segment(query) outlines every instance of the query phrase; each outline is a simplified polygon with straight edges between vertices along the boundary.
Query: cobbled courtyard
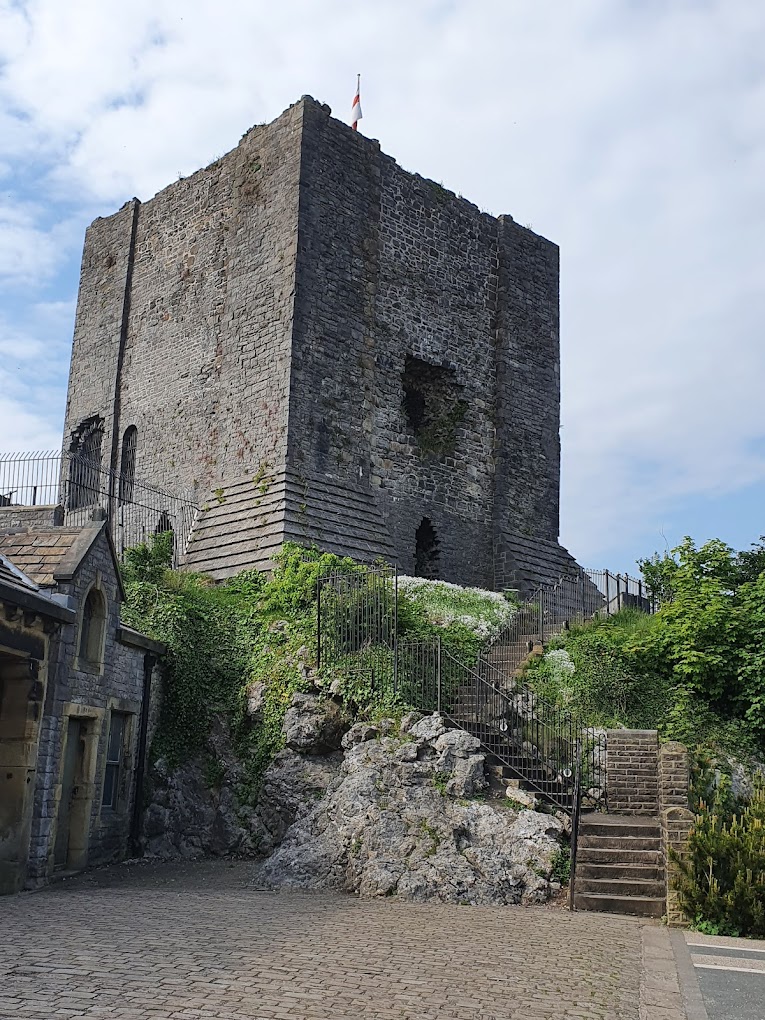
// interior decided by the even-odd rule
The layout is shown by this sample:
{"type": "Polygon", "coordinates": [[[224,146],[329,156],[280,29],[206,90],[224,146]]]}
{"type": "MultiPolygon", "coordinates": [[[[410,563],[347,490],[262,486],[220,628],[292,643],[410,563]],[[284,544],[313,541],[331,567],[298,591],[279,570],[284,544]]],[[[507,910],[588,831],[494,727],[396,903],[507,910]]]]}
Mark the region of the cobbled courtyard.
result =
{"type": "MultiPolygon", "coordinates": [[[[255,890],[252,863],[219,861],[180,865],[128,864],[79,876],[41,891],[0,899],[0,1018],[74,1018],[192,1020],[253,1020],[257,1018],[388,1020],[532,1020],[571,1018],[636,1019],[640,1016],[641,942],[646,924],[641,920],[548,907],[487,908],[399,903],[393,899],[368,901],[341,895],[275,894],[255,890]]],[[[673,1015],[657,1006],[655,1017],[673,1015]]]]}

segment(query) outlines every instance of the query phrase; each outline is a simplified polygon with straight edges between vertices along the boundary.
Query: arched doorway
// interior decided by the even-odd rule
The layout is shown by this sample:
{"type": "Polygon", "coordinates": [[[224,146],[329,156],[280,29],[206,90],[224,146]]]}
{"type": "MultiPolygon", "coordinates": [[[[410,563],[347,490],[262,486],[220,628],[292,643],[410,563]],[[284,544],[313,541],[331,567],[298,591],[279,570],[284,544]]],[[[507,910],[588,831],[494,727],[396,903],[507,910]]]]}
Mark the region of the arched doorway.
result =
{"type": "Polygon", "coordinates": [[[435,529],[429,517],[424,517],[416,531],[415,538],[415,576],[436,580],[439,576],[440,559],[439,540],[435,529]]]}

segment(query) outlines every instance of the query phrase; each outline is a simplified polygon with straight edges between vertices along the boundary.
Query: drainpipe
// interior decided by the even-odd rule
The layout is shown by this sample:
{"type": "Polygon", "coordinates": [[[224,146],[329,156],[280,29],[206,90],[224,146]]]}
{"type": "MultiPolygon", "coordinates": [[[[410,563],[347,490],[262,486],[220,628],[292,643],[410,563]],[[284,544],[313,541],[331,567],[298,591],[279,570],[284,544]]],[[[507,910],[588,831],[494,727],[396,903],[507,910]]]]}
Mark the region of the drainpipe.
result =
{"type": "Polygon", "coordinates": [[[144,655],[144,676],[136,764],[134,775],[134,790],[133,807],[130,831],[130,840],[133,854],[140,855],[139,841],[143,794],[143,786],[146,768],[145,764],[148,735],[148,728],[151,693],[151,678],[157,659],[155,655],[148,653],[144,655]]]}

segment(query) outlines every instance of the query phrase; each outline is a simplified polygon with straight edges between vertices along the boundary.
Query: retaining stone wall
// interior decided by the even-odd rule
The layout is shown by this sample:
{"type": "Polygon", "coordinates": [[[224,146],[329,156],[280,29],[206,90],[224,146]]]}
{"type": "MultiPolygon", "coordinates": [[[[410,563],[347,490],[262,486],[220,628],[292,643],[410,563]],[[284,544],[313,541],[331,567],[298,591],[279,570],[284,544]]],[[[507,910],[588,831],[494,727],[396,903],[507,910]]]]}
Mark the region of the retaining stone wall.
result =
{"type": "Polygon", "coordinates": [[[646,815],[657,816],[659,812],[658,771],[658,733],[654,730],[634,730],[620,729],[607,731],[607,794],[609,811],[616,814],[646,815]]]}
{"type": "Polygon", "coordinates": [[[61,507],[53,505],[27,507],[17,506],[7,506],[0,507],[0,531],[16,529],[25,530],[45,529],[60,525],[63,519],[63,512],[61,507]]]}
{"type": "Polygon", "coordinates": [[[659,797],[663,853],[665,862],[667,909],[667,924],[680,927],[688,922],[679,906],[677,894],[671,886],[678,870],[677,865],[670,860],[669,850],[681,855],[686,851],[688,837],[693,824],[694,817],[688,806],[688,797],[690,778],[689,752],[681,742],[672,741],[662,745],[659,751],[659,797]]]}

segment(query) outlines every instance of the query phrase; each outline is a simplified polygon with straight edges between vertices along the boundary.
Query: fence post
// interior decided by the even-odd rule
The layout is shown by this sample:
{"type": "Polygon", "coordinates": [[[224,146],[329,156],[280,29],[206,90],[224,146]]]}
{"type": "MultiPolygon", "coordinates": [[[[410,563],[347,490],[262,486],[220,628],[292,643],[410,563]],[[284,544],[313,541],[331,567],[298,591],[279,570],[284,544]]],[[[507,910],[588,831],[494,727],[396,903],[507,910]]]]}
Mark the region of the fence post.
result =
{"type": "Polygon", "coordinates": [[[394,696],[398,691],[398,645],[397,622],[398,592],[398,573],[397,564],[394,567],[394,616],[392,642],[393,658],[393,680],[394,696]]]}
{"type": "Polygon", "coordinates": [[[317,671],[321,666],[321,580],[318,578],[316,583],[317,589],[317,671]]]}
{"type": "Polygon", "coordinates": [[[544,590],[540,587],[539,594],[539,630],[540,644],[544,644],[544,590]]]}
{"type": "Polygon", "coordinates": [[[437,641],[437,659],[436,663],[437,683],[437,710],[440,715],[442,708],[442,670],[441,647],[441,637],[439,634],[437,641]]]}

